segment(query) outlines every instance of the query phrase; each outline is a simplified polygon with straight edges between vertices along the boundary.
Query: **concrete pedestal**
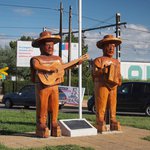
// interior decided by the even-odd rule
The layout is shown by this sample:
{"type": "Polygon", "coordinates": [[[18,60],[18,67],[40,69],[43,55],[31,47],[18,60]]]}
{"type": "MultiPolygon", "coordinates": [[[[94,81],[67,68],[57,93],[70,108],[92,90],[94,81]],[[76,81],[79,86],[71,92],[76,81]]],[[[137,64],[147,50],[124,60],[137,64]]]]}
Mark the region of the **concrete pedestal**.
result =
{"type": "Polygon", "coordinates": [[[59,122],[63,137],[64,136],[68,136],[73,137],[80,136],[84,136],[97,135],[97,129],[93,126],[85,119],[68,119],[66,120],[60,120],[59,122]]]}

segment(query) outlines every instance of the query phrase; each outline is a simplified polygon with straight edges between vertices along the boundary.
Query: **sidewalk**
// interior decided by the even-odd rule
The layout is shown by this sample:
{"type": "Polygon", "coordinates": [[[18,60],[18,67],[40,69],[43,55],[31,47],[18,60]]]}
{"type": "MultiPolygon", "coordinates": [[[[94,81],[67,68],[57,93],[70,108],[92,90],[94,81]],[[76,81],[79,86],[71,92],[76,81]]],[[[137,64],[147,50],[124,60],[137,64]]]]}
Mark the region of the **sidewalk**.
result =
{"type": "Polygon", "coordinates": [[[34,133],[25,133],[21,135],[0,135],[0,143],[8,147],[15,148],[33,148],[39,147],[50,146],[63,145],[74,144],[86,147],[91,147],[95,149],[96,150],[149,150],[150,148],[150,142],[142,139],[142,138],[150,135],[150,131],[146,130],[133,128],[132,127],[128,127],[122,126],[123,131],[122,133],[106,134],[99,134],[95,136],[74,137],[64,137],[66,136],[58,137],[50,137],[45,139],[41,138],[34,137],[34,133]]]}

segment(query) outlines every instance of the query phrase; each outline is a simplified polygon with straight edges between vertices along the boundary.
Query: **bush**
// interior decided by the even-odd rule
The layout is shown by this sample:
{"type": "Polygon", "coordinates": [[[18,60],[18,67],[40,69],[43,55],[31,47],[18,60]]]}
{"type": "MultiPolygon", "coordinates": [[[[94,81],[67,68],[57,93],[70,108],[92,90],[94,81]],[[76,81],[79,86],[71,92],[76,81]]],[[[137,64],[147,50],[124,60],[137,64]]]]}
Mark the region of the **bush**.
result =
{"type": "Polygon", "coordinates": [[[32,84],[32,82],[30,81],[12,81],[6,80],[2,83],[2,87],[3,91],[2,89],[2,94],[5,94],[9,92],[15,92],[19,91],[22,87],[28,84],[32,84]]]}

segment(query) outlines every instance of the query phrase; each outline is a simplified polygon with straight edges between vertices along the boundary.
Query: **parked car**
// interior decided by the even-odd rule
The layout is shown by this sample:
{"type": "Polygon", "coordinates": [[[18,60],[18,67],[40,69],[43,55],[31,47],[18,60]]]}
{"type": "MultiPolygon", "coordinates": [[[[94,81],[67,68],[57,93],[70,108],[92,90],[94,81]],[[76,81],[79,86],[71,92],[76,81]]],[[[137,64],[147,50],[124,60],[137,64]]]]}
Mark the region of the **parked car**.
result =
{"type": "MultiPolygon", "coordinates": [[[[148,82],[125,82],[127,83],[122,83],[122,85],[118,87],[117,96],[117,111],[120,112],[143,112],[148,116],[150,116],[150,83],[148,82]]],[[[93,96],[87,101],[88,110],[93,112],[94,114],[95,112],[95,105],[94,96],[93,96]]]]}
{"type": "MultiPolygon", "coordinates": [[[[2,99],[2,103],[4,103],[6,108],[10,108],[15,105],[18,106],[24,106],[25,108],[29,108],[31,106],[36,106],[35,88],[35,86],[33,85],[27,85],[25,86],[18,91],[20,92],[13,92],[5,94],[2,99]]],[[[59,88],[59,108],[61,108],[65,103],[67,98],[64,92],[59,88]]]]}

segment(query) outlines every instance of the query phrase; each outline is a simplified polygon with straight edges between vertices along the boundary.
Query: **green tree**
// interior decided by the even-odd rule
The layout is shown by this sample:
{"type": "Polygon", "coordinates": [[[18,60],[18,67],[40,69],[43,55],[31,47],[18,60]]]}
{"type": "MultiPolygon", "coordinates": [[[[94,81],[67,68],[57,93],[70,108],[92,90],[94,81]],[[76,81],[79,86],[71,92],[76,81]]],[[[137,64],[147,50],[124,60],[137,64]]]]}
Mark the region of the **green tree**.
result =
{"type": "MultiPolygon", "coordinates": [[[[8,66],[9,68],[8,72],[9,76],[16,75],[17,73],[18,78],[22,78],[25,79],[25,80],[30,78],[30,69],[28,68],[17,68],[16,66],[17,46],[17,41],[10,41],[9,46],[11,47],[0,48],[0,66],[4,66],[2,67],[8,66]]],[[[23,36],[18,40],[25,41],[31,41],[34,40],[30,37],[23,36]]]]}
{"type": "MultiPolygon", "coordinates": [[[[86,93],[89,94],[91,89],[90,88],[90,91],[88,87],[92,87],[93,88],[92,78],[91,77],[91,73],[89,67],[89,61],[87,60],[83,62],[82,67],[82,75],[83,87],[86,87],[86,93]]],[[[77,80],[78,82],[78,68],[73,68],[72,71],[72,86],[76,86],[78,85],[77,80]]],[[[85,44],[84,37],[82,40],[82,55],[86,54],[88,50],[88,45],[85,44]]],[[[74,43],[78,43],[78,37],[75,37],[73,33],[71,35],[71,41],[74,43]]],[[[68,42],[68,36],[66,36],[64,40],[64,42],[68,42]]],[[[93,89],[92,90],[93,92],[93,89]]]]}
{"type": "Polygon", "coordinates": [[[6,48],[0,48],[0,68],[2,68],[8,66],[6,62],[8,51],[11,49],[8,47],[4,47],[6,48]]]}

